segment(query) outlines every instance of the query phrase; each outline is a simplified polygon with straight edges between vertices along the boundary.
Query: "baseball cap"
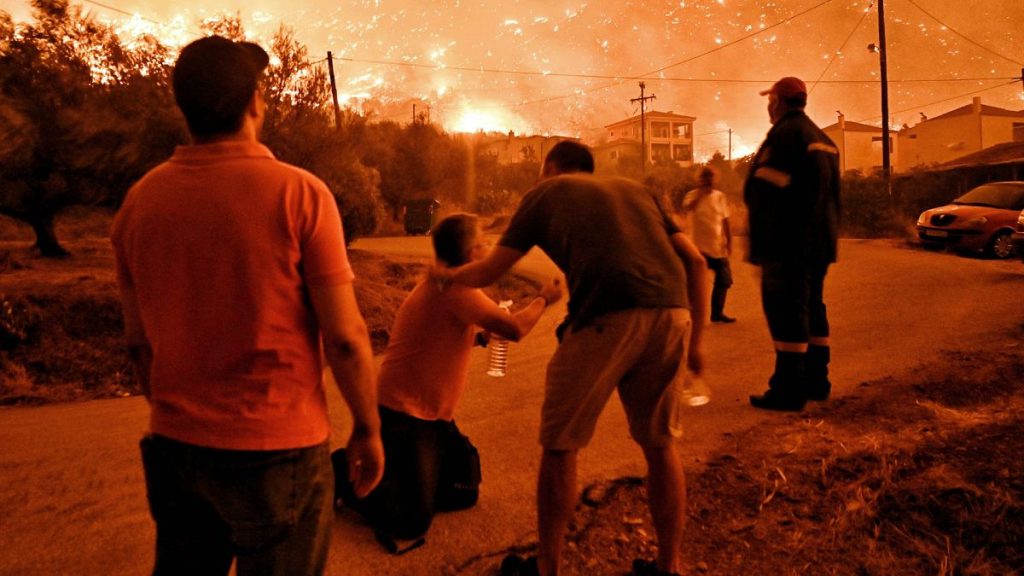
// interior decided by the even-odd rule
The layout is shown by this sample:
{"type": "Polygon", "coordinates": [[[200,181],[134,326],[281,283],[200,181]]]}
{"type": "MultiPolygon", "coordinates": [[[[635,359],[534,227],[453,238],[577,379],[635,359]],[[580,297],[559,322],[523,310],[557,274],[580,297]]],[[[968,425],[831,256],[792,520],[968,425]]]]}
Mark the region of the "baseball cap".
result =
{"type": "Polygon", "coordinates": [[[807,89],[805,83],[797,77],[784,77],[773,84],[771,88],[760,92],[761,96],[772,94],[782,98],[792,98],[801,94],[807,96],[807,89]]]}
{"type": "Polygon", "coordinates": [[[232,122],[239,117],[252,97],[264,70],[269,65],[269,55],[259,46],[250,42],[236,42],[220,36],[213,35],[191,42],[182,49],[172,72],[172,84],[176,102],[188,120],[190,127],[205,126],[214,131],[231,130],[230,126],[218,126],[228,120],[232,122]]]}

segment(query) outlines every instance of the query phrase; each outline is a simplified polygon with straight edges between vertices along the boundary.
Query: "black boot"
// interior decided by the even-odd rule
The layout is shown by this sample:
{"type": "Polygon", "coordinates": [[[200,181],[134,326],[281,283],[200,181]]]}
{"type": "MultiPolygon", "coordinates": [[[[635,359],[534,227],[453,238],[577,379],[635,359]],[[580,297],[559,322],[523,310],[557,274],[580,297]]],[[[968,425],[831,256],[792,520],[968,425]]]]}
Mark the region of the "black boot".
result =
{"type": "Polygon", "coordinates": [[[803,392],[804,384],[805,353],[777,351],[775,371],[769,380],[769,388],[763,395],[750,395],[750,403],[755,407],[768,410],[787,411],[802,411],[807,399],[803,392]]]}
{"type": "Polygon", "coordinates": [[[810,401],[824,401],[828,399],[831,391],[831,384],[828,378],[828,365],[830,361],[830,346],[809,345],[806,359],[806,383],[805,394],[810,401]]]}

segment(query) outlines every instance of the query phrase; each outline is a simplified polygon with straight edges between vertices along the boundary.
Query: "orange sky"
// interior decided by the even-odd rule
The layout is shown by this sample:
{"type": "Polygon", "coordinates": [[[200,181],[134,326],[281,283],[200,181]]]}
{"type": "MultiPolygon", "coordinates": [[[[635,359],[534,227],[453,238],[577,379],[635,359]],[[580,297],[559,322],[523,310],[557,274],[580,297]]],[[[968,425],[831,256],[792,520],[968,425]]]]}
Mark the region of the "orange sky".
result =
{"type": "MultiPolygon", "coordinates": [[[[607,0],[415,0],[308,1],[252,0],[98,0],[81,4],[99,18],[120,21],[135,13],[134,28],[152,28],[165,37],[184,41],[195,36],[198,20],[224,12],[239,14],[255,38],[268,37],[281,22],[292,26],[317,60],[333,50],[339,79],[341,96],[353,107],[372,106],[382,116],[400,120],[411,118],[413,100],[447,128],[481,128],[576,135],[595,141],[605,125],[640,111],[630,100],[640,94],[635,76],[644,76],[648,94],[656,94],[653,109],[696,116],[697,157],[727,148],[727,129],[733,128],[734,154],[746,152],[760,141],[768,127],[764,99],[756,94],[781,75],[800,75],[812,89],[808,113],[823,126],[834,122],[840,109],[848,120],[880,124],[878,56],[866,47],[877,40],[877,11],[874,3],[851,0],[681,0],[667,1],[607,0]]],[[[1024,62],[1024,2],[999,0],[886,0],[891,110],[896,127],[967,104],[975,94],[987,104],[1018,110],[1024,108],[1024,93],[1019,78],[1024,62]]],[[[0,0],[0,6],[23,20],[28,14],[25,0],[0,0]]]]}

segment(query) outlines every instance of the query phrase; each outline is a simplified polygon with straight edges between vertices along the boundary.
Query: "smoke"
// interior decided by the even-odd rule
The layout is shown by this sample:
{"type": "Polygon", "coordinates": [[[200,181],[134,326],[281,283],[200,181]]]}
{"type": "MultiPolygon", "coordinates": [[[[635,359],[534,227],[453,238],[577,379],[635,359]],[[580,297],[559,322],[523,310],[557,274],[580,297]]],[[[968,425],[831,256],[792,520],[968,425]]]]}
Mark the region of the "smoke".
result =
{"type": "MultiPolygon", "coordinates": [[[[833,123],[838,108],[852,121],[879,123],[878,54],[865,48],[878,40],[876,12],[869,0],[802,1],[724,0],[500,0],[427,2],[407,0],[310,1],[298,4],[283,0],[219,0],[212,8],[204,1],[121,0],[105,4],[161,22],[194,22],[224,13],[240,15],[253,37],[269,38],[280,22],[295,28],[297,39],[308,45],[315,60],[334,54],[343,100],[357,109],[367,108],[400,121],[410,118],[412,102],[431,107],[431,119],[449,126],[470,109],[490,112],[508,122],[511,129],[592,137],[609,124],[639,111],[630,99],[640,95],[635,76],[665,69],[645,78],[648,93],[656,94],[652,109],[696,116],[697,135],[733,129],[737,140],[757,141],[769,126],[759,90],[783,74],[800,76],[813,88],[808,111],[821,124],[833,123]]],[[[1020,75],[1019,46],[1024,44],[1024,2],[975,2],[968,11],[957,0],[929,0],[926,14],[912,2],[896,3],[887,10],[891,107],[896,123],[914,123],[922,110],[931,117],[971,101],[970,91],[980,91],[987,104],[1017,109],[1022,105],[1020,84],[1005,80],[1020,75]],[[941,18],[956,31],[939,25],[933,17],[941,18]],[[1003,78],[989,81],[963,80],[972,78],[1003,78]],[[913,78],[930,82],[899,83],[913,78]]],[[[697,148],[725,146],[724,137],[710,134],[697,148]]],[[[89,4],[100,16],[125,18],[89,4]]]]}

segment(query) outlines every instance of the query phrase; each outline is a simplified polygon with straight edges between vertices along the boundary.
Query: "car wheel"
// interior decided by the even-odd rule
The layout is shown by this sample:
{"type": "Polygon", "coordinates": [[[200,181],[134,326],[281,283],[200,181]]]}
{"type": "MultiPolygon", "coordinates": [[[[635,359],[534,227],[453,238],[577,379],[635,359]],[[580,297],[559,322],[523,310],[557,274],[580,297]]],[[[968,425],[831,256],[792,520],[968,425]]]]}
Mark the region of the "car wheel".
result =
{"type": "Polygon", "coordinates": [[[992,257],[1000,259],[1004,259],[1012,255],[1014,251],[1010,232],[1005,230],[996,233],[989,242],[987,253],[992,257]]]}

